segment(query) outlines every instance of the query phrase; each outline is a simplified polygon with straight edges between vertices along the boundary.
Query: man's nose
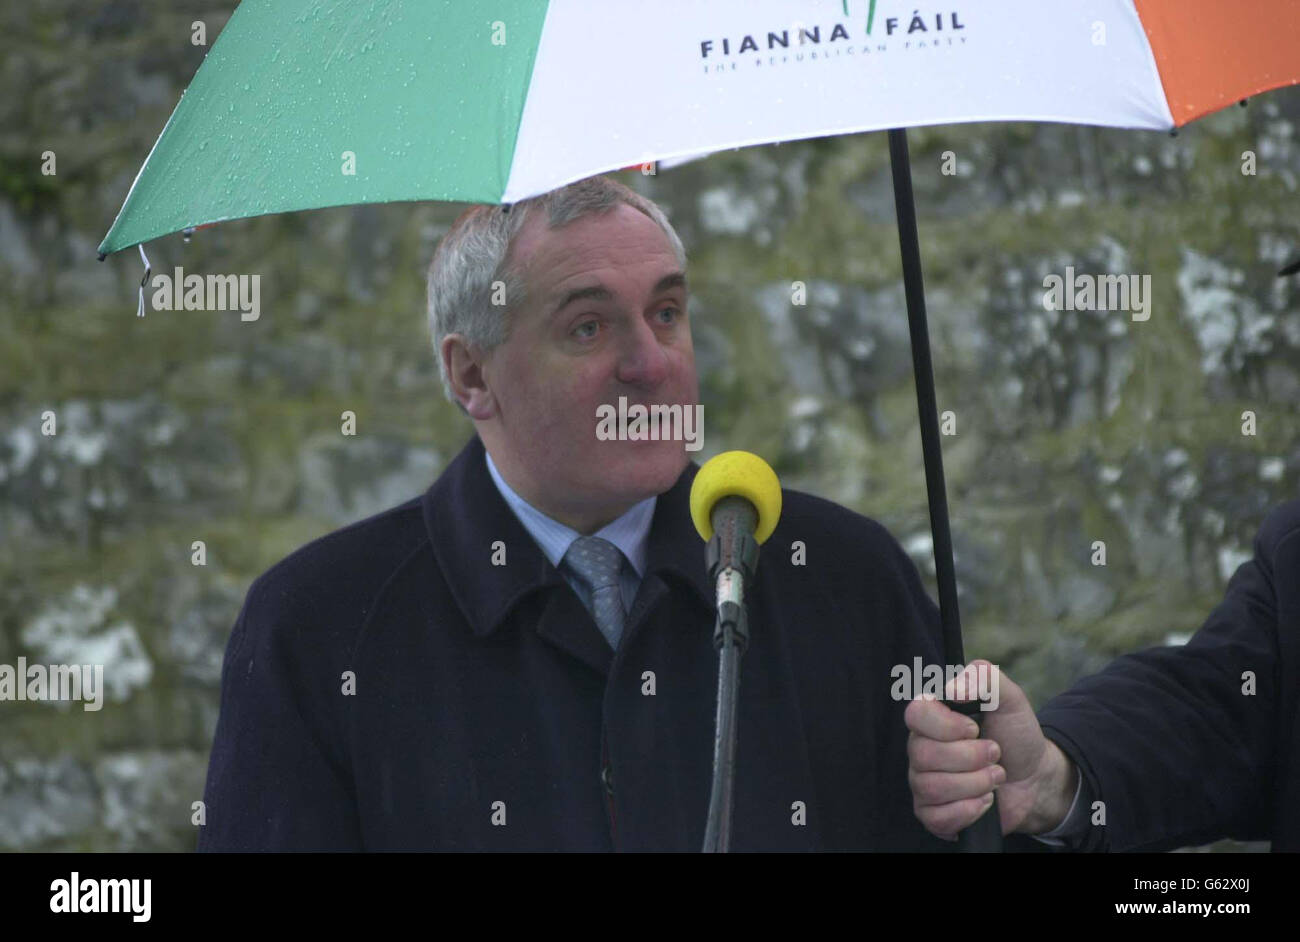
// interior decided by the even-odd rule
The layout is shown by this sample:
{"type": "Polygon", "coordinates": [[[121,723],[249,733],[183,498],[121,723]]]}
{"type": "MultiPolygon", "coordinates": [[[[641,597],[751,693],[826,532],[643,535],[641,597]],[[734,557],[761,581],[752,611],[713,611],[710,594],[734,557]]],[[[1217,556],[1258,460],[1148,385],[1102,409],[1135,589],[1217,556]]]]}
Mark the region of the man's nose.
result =
{"type": "Polygon", "coordinates": [[[652,326],[644,319],[639,319],[624,338],[619,352],[618,379],[622,382],[650,387],[658,386],[666,377],[669,369],[668,354],[652,326]]]}

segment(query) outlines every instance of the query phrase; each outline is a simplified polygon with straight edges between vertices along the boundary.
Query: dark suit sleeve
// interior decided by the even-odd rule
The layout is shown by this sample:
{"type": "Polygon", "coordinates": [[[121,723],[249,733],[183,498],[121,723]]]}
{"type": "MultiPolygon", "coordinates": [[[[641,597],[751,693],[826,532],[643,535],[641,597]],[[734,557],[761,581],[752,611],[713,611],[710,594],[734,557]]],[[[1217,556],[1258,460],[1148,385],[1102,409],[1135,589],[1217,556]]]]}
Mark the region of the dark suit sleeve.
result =
{"type": "Polygon", "coordinates": [[[349,775],[342,765],[326,699],[332,693],[341,697],[341,675],[325,676],[325,665],[303,666],[312,649],[304,641],[311,637],[305,609],[272,584],[266,586],[257,581],[250,590],[232,632],[223,664],[221,704],[205,787],[206,822],[200,829],[198,851],[341,851],[362,849],[349,775]]]}
{"type": "Polygon", "coordinates": [[[1254,558],[1235,571],[1224,599],[1186,645],[1150,649],[1120,657],[1099,674],[1086,678],[1045,705],[1038,715],[1044,730],[1080,768],[1090,789],[1104,804],[1105,826],[1092,826],[1082,850],[1161,851],[1231,837],[1246,840],[1267,839],[1269,809],[1277,775],[1276,735],[1281,676],[1276,599],[1272,562],[1280,521],[1275,512],[1256,537],[1254,558]]]}

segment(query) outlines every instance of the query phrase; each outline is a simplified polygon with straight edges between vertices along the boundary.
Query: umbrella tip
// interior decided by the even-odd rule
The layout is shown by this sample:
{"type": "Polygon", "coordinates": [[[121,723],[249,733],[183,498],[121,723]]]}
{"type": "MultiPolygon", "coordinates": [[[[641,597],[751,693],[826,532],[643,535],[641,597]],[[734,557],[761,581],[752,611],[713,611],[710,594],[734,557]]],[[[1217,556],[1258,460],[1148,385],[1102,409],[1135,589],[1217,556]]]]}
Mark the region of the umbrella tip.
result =
{"type": "Polygon", "coordinates": [[[97,260],[101,262],[106,259],[106,253],[100,251],[97,256],[97,260]]]}

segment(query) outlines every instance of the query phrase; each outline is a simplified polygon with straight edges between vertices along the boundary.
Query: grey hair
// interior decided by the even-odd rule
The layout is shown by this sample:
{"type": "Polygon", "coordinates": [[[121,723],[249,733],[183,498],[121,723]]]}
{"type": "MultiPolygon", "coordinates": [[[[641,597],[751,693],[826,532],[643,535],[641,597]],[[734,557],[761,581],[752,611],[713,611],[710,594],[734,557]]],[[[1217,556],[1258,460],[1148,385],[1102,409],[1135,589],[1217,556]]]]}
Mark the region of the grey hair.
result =
{"type": "Polygon", "coordinates": [[[686,256],[683,244],[659,206],[618,181],[596,175],[509,206],[475,205],[455,220],[433,254],[427,277],[427,310],[435,357],[446,397],[465,411],[454,395],[441,352],[442,340],[450,334],[463,334],[469,346],[486,355],[508,338],[514,313],[527,303],[525,280],[508,257],[514,240],[534,209],[545,209],[548,229],[554,230],[587,215],[611,211],[620,203],[626,203],[653,220],[667,236],[679,265],[685,270],[686,256]],[[493,305],[493,285],[499,281],[504,288],[505,305],[493,305]]]}

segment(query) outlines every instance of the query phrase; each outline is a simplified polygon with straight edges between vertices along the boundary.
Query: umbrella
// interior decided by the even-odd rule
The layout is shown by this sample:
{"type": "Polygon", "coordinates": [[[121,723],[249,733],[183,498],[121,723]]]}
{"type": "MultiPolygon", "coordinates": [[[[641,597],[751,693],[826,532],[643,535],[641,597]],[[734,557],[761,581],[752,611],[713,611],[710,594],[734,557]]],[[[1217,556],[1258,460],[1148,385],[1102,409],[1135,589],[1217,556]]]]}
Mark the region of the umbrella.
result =
{"type": "Polygon", "coordinates": [[[1032,0],[944,0],[932,6],[889,0],[713,0],[661,0],[653,5],[552,0],[501,0],[489,7],[453,0],[248,0],[237,7],[150,151],[99,251],[109,253],[190,227],[243,217],[365,202],[416,200],[510,203],[598,173],[656,160],[671,162],[740,146],[901,127],[981,120],[1043,120],[1166,130],[1261,91],[1298,80],[1296,0],[1259,0],[1245,8],[1212,0],[1099,0],[1050,5],[1032,0]]]}
{"type": "MultiPolygon", "coordinates": [[[[490,7],[454,0],[245,0],[235,11],[153,146],[100,248],[100,257],[164,235],[236,218],[357,203],[418,200],[512,203],[594,174],[657,161],[664,166],[741,146],[888,129],[947,662],[963,659],[905,127],[988,120],[1032,120],[1168,131],[1255,94],[1300,81],[1300,0],[1258,0],[1246,7],[1215,0],[1086,0],[1062,5],[1030,0],[810,0],[794,6],[786,0],[661,0],[653,6],[575,0],[499,0],[490,7]]],[[[977,821],[982,843],[964,835],[966,847],[995,848],[1000,840],[996,812],[977,821]]]]}

